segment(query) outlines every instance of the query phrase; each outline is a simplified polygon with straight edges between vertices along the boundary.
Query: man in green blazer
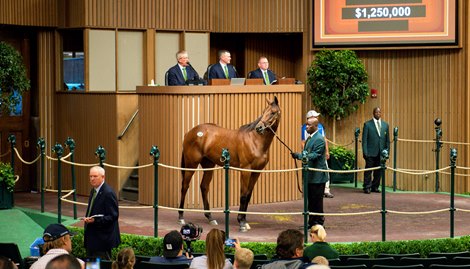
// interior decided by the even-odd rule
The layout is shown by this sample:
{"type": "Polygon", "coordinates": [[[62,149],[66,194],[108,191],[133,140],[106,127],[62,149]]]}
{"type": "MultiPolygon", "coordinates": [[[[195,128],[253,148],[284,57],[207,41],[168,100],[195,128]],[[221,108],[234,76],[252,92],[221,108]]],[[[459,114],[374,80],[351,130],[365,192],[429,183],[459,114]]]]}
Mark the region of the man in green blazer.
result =
{"type": "MultiPolygon", "coordinates": [[[[327,170],[325,155],[325,141],[323,136],[318,131],[318,118],[312,117],[307,119],[306,128],[307,132],[310,136],[307,138],[304,149],[307,153],[308,163],[308,167],[327,170]]],[[[325,187],[325,184],[328,180],[327,172],[319,171],[309,171],[307,173],[308,195],[308,208],[309,212],[324,213],[323,208],[323,199],[325,187]]],[[[318,224],[323,225],[325,217],[316,215],[314,216],[310,215],[308,224],[309,228],[314,225],[318,224]]],[[[299,160],[303,157],[301,153],[292,153],[292,157],[299,160]]]]}
{"type": "MultiPolygon", "coordinates": [[[[384,149],[389,150],[390,143],[389,132],[389,125],[385,121],[381,120],[381,111],[379,107],[373,109],[373,119],[370,120],[364,123],[362,137],[362,144],[363,156],[366,164],[365,169],[380,166],[381,153],[384,149]]],[[[373,170],[373,179],[371,182],[371,177],[372,171],[364,171],[364,182],[363,189],[364,193],[369,194],[371,192],[380,192],[379,187],[381,180],[381,170],[373,170]]]]}

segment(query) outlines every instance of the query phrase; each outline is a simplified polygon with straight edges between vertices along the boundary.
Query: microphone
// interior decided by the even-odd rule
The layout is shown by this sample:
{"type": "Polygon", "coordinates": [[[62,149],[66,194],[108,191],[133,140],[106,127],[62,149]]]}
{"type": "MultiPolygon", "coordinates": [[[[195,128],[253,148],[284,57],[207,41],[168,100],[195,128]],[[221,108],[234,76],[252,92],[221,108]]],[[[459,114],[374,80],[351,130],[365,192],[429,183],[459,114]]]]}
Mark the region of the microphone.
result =
{"type": "Polygon", "coordinates": [[[195,80],[200,80],[199,76],[197,72],[192,66],[189,61],[187,63],[190,68],[194,71],[195,75],[195,80]]]}
{"type": "Polygon", "coordinates": [[[235,67],[235,66],[232,65],[233,68],[238,79],[240,77],[235,67]]]}

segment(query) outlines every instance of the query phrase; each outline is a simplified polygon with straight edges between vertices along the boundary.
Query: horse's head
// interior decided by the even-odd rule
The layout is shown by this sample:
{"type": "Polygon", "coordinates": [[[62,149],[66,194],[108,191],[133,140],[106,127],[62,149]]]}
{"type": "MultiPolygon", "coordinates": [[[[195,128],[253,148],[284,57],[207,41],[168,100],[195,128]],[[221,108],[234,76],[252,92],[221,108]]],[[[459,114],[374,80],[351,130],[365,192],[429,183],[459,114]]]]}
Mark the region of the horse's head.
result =
{"type": "Polygon", "coordinates": [[[263,112],[263,113],[259,121],[256,125],[255,129],[258,134],[264,134],[265,129],[274,126],[277,128],[277,123],[279,122],[280,116],[281,111],[279,106],[277,96],[276,98],[275,96],[273,101],[266,100],[268,104],[268,105],[263,112]]]}

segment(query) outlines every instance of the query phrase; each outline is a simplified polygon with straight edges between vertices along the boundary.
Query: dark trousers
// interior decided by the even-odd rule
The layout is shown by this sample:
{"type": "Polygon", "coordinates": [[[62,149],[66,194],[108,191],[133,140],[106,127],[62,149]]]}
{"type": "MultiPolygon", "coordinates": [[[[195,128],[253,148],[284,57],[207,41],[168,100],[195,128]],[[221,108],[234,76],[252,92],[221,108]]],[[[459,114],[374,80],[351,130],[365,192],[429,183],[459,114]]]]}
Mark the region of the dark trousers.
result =
{"type": "MultiPolygon", "coordinates": [[[[379,188],[381,180],[381,171],[379,168],[378,170],[370,171],[365,171],[364,174],[364,181],[363,188],[364,190],[369,189],[375,190],[379,188]],[[373,171],[373,179],[371,182],[371,177],[373,171]]],[[[374,157],[370,156],[366,156],[365,159],[365,164],[366,162],[365,168],[371,168],[375,167],[380,166],[380,155],[374,157]]]]}
{"type": "MultiPolygon", "coordinates": [[[[309,184],[308,185],[308,211],[311,212],[320,213],[324,213],[323,208],[323,200],[325,187],[325,183],[321,183],[317,184],[315,183],[311,183],[309,184]]],[[[313,215],[309,215],[308,227],[309,226],[310,227],[317,224],[323,225],[325,220],[324,216],[313,215]]]]}
{"type": "Polygon", "coordinates": [[[98,258],[98,257],[102,260],[112,260],[111,255],[111,250],[99,251],[97,251],[87,250],[87,257],[90,258],[98,258]]]}

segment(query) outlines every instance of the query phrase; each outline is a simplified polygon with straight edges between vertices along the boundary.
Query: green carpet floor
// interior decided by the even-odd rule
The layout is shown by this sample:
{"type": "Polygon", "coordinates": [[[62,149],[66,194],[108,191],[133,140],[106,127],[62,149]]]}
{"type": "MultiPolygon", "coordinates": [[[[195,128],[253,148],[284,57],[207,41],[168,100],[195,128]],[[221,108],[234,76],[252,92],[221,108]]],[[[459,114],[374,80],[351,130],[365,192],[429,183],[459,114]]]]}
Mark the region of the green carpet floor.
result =
{"type": "MultiPolygon", "coordinates": [[[[58,222],[57,215],[45,212],[46,213],[24,208],[15,207],[12,209],[6,209],[0,210],[0,242],[5,243],[17,243],[23,258],[30,256],[30,246],[38,237],[42,237],[45,227],[50,224],[58,222]]],[[[62,224],[66,225],[71,225],[78,221],[71,218],[62,216],[62,224]]]]}

